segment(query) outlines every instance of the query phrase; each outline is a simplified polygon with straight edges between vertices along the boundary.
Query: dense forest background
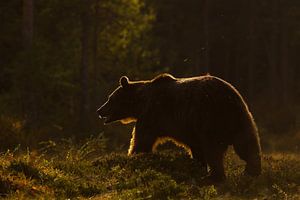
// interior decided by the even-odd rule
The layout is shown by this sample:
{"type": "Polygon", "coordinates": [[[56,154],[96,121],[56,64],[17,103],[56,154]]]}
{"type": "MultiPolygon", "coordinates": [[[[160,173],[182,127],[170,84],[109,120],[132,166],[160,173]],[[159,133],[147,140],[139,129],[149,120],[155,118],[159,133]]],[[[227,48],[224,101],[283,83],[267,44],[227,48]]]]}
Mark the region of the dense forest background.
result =
{"type": "Polygon", "coordinates": [[[116,124],[106,127],[96,114],[96,109],[106,100],[107,96],[117,85],[121,75],[128,75],[132,80],[149,79],[162,72],[167,72],[179,77],[194,76],[209,73],[220,77],[232,83],[241,93],[249,104],[258,124],[264,148],[271,148],[270,137],[285,142],[287,137],[293,139],[285,145],[297,151],[300,139],[300,82],[298,78],[300,74],[300,0],[233,0],[229,1],[211,0],[89,0],[12,0],[0,2],[0,145],[1,151],[18,145],[37,147],[40,141],[51,140],[70,137],[80,139],[103,133],[110,141],[110,148],[120,148],[128,143],[130,135],[129,127],[116,124]]]}

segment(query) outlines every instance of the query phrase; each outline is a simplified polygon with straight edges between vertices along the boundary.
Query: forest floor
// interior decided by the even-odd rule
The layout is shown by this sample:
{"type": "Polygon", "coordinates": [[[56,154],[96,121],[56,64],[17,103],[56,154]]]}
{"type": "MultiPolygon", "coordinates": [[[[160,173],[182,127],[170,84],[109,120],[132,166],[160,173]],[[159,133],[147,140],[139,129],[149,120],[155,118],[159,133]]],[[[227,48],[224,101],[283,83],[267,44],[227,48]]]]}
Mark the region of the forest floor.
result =
{"type": "Polygon", "coordinates": [[[130,157],[123,153],[106,153],[88,160],[85,155],[92,153],[85,148],[73,148],[68,150],[63,154],[44,154],[29,150],[25,153],[18,153],[14,151],[8,151],[0,155],[0,198],[9,199],[126,199],[153,199],[157,200],[164,199],[290,199],[300,199],[300,155],[289,153],[271,153],[263,155],[263,171],[261,176],[254,178],[243,175],[244,163],[234,154],[233,150],[229,149],[225,161],[227,180],[219,185],[201,186],[201,180],[203,175],[199,169],[199,163],[189,157],[182,151],[165,150],[154,154],[142,154],[130,157]]]}

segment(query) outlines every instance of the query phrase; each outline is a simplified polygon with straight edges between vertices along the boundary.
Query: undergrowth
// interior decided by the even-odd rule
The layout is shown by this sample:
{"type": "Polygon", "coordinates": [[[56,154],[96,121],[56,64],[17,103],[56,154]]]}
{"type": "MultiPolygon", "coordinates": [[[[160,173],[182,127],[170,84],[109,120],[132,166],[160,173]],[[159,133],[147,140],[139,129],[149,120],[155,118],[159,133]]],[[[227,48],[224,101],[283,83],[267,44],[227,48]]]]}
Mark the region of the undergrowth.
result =
{"type": "Polygon", "coordinates": [[[266,199],[300,199],[300,156],[293,154],[269,154],[263,156],[263,172],[261,176],[253,178],[243,175],[244,164],[234,153],[231,148],[228,152],[225,161],[227,180],[219,185],[204,185],[200,182],[205,175],[199,168],[199,163],[180,151],[166,150],[153,154],[141,154],[129,157],[124,153],[106,153],[105,139],[101,136],[91,138],[81,145],[77,145],[71,140],[64,140],[59,143],[50,142],[44,143],[41,151],[29,151],[20,153],[18,149],[2,153],[0,157],[0,198],[15,199],[139,199],[266,199]]]}

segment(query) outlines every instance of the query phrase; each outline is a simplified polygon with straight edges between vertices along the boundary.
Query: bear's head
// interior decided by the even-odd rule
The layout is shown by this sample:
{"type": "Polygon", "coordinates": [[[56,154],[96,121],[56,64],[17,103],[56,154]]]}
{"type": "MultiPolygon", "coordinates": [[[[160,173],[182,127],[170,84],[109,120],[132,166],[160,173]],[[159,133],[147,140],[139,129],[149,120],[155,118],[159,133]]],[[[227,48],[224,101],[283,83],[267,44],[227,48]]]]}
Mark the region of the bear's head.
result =
{"type": "Polygon", "coordinates": [[[139,102],[139,92],[140,84],[138,83],[128,81],[130,80],[125,76],[124,76],[120,78],[120,83],[119,87],[112,92],[109,96],[107,101],[97,110],[97,112],[100,118],[104,118],[105,119],[104,124],[110,123],[116,121],[120,121],[123,123],[130,123],[136,121],[138,108],[137,107],[137,106],[139,102]]]}

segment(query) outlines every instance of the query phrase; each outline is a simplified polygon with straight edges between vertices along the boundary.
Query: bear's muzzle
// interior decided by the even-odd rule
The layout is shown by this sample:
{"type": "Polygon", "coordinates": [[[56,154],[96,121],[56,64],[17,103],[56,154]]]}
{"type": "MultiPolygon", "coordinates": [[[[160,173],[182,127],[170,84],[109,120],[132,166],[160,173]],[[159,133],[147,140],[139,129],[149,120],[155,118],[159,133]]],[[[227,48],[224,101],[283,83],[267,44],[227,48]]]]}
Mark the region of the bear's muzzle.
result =
{"type": "Polygon", "coordinates": [[[112,121],[110,115],[109,116],[109,111],[106,105],[108,104],[106,103],[100,107],[97,111],[97,113],[100,119],[104,119],[104,123],[106,124],[111,122],[112,121]]]}

